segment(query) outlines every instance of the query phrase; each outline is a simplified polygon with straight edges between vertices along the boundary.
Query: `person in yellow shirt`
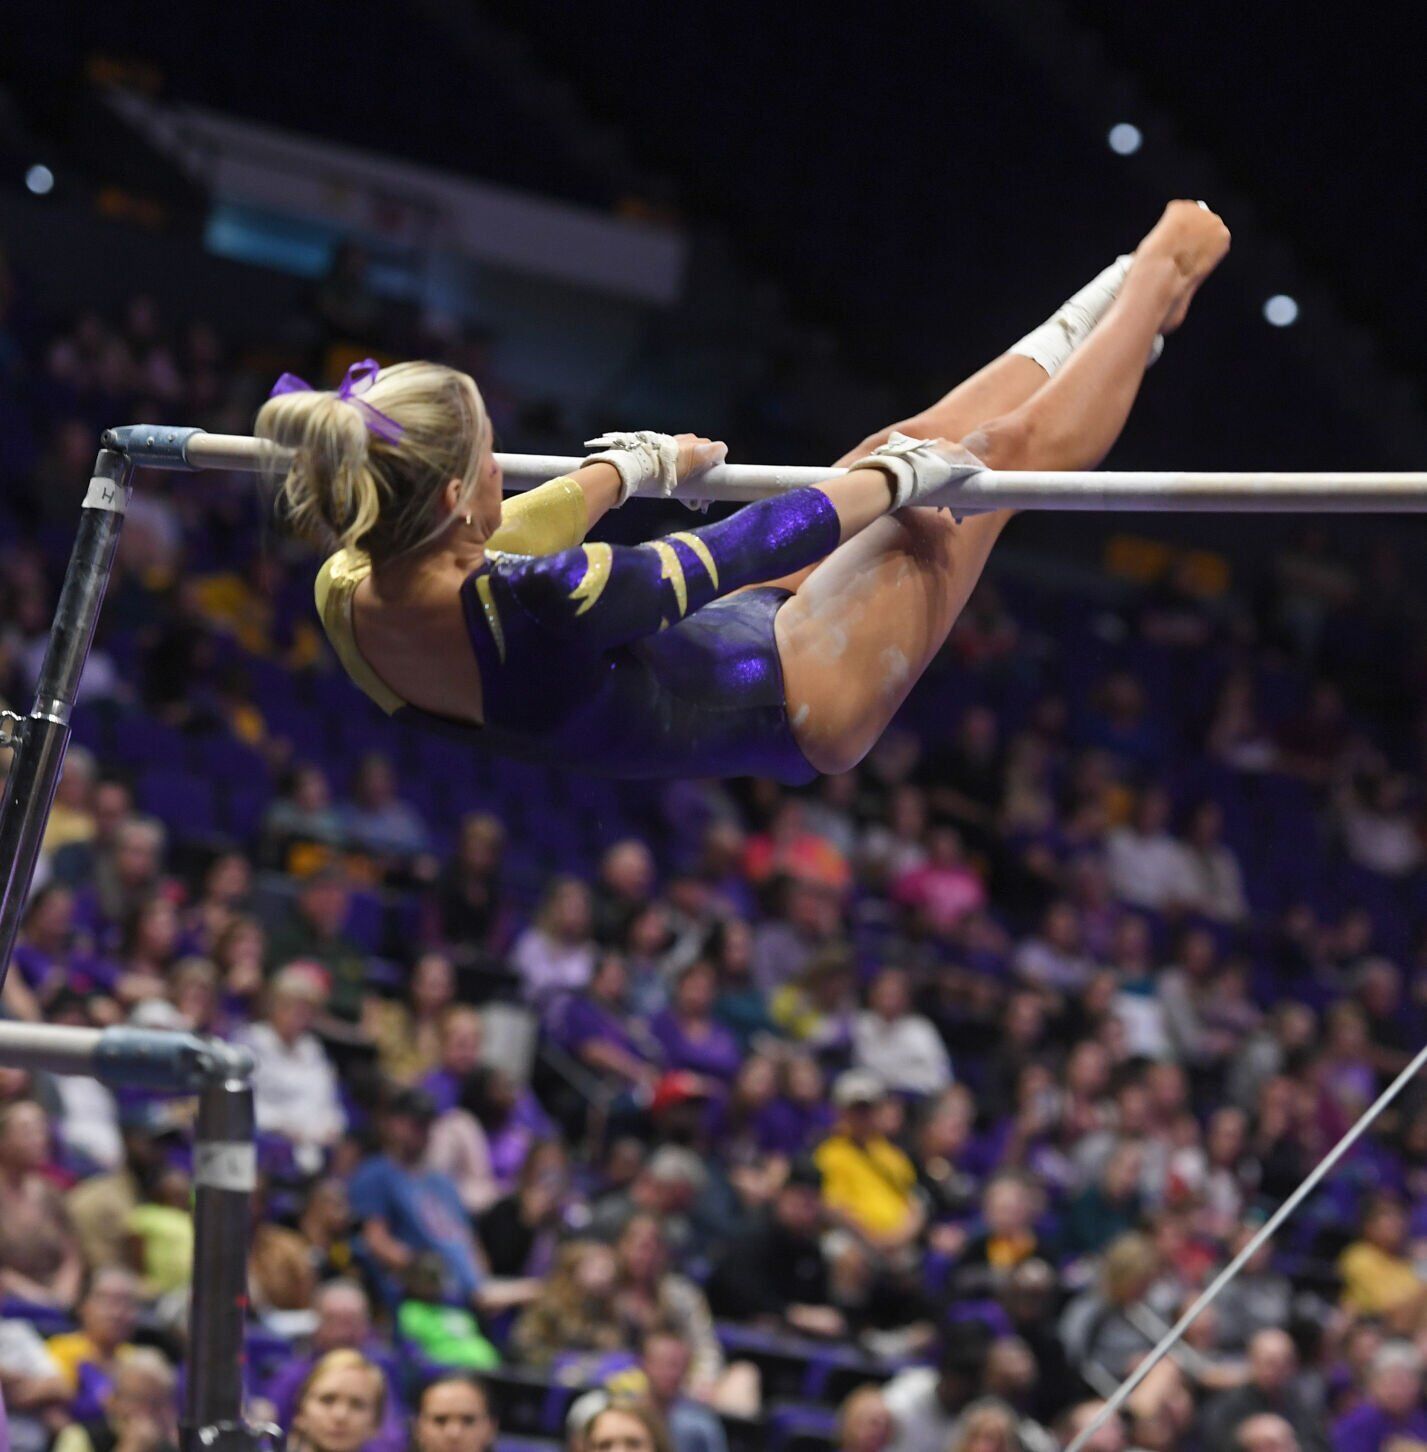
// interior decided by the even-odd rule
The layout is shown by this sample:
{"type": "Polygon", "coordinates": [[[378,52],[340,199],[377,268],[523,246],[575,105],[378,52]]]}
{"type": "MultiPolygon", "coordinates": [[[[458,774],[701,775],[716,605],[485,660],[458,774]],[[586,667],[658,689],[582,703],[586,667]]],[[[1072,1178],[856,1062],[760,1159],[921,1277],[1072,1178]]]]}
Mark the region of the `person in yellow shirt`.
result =
{"type": "Polygon", "coordinates": [[[877,1250],[888,1254],[906,1250],[920,1237],[926,1221],[925,1208],[917,1192],[917,1176],[911,1160],[879,1129],[879,1112],[888,1095],[881,1078],[867,1070],[848,1070],[834,1082],[832,1097],[839,1116],[833,1133],[817,1147],[813,1157],[823,1177],[823,1200],[833,1220],[877,1250]]]}
{"type": "Polygon", "coordinates": [[[1404,1206],[1393,1196],[1379,1196],[1370,1201],[1365,1213],[1360,1238],[1349,1245],[1340,1255],[1338,1267],[1343,1283],[1341,1302],[1344,1309],[1358,1316],[1381,1317],[1397,1332],[1413,1333],[1427,1324],[1427,1282],[1421,1278],[1406,1253],[1409,1228],[1404,1206]]]}
{"type": "MultiPolygon", "coordinates": [[[[73,1395],[82,1391],[81,1370],[87,1366],[95,1369],[99,1381],[109,1385],[118,1362],[130,1348],[128,1344],[137,1326],[140,1306],[138,1277],[123,1267],[111,1266],[95,1270],[78,1308],[79,1330],[50,1338],[45,1345],[73,1395]]],[[[97,1408],[74,1407],[74,1414],[80,1418],[94,1414],[97,1408]]]]}

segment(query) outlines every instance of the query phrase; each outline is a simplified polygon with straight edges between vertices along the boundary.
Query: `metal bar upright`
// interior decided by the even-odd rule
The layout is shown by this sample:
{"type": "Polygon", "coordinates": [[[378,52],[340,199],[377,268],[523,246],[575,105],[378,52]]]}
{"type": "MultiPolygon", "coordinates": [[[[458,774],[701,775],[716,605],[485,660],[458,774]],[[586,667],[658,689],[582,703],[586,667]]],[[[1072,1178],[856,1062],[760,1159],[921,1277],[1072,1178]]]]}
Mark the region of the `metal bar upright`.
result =
{"type": "Polygon", "coordinates": [[[14,754],[0,806],[0,987],[4,982],[70,734],[70,716],[109,578],[123,518],[130,496],[133,465],[124,454],[104,448],[98,456],[56,610],[31,712],[17,730],[14,754]]]}
{"type": "MultiPolygon", "coordinates": [[[[243,1052],[229,1049],[227,1062],[217,1063],[200,1090],[195,1145],[195,1254],[190,1313],[188,1367],[181,1441],[183,1452],[248,1452],[271,1431],[249,1425],[243,1418],[250,1203],[257,1179],[251,1061],[243,1052]]],[[[227,1047],[213,1043],[214,1053],[222,1054],[227,1047]]]]}

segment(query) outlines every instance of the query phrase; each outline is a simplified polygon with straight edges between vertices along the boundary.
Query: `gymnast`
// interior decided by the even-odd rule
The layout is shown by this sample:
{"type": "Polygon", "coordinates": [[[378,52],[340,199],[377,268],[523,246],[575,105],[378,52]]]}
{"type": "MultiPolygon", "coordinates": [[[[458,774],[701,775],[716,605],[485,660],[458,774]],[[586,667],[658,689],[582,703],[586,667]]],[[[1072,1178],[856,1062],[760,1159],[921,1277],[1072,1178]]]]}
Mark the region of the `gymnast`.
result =
{"type": "Polygon", "coordinates": [[[694,435],[607,434],[577,471],[505,502],[484,405],[470,377],[436,364],[356,365],[336,392],[317,391],[285,374],[257,416],[256,433],[294,452],[276,504],[297,531],[336,547],[316,577],[317,611],[347,674],[389,715],[478,740],[497,753],[618,777],[765,775],[792,785],[851,768],[868,752],[947,637],[1009,515],[1004,512],[954,519],[955,481],[968,463],[998,469],[1084,470],[1098,464],[1120,433],[1160,338],[1181,325],[1195,291],[1229,249],[1228,229],[1201,203],[1174,201],[1133,254],[1119,259],[1032,333],[924,412],[870,437],[844,457],[845,475],[746,506],[724,520],[631,546],[584,542],[590,527],[637,491],[671,494],[722,459],[725,446],[694,435]]]}

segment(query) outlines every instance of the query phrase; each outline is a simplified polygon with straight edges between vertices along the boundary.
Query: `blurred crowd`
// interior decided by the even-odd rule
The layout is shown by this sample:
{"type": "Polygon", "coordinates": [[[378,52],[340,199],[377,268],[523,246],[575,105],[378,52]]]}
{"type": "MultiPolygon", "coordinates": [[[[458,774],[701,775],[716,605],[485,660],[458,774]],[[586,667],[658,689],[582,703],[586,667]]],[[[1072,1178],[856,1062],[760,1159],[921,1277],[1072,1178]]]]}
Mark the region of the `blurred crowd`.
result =
{"type": "MultiPolygon", "coordinates": [[[[714,1452],[765,1445],[860,1452],[1047,1452],[1064,1444],[1423,1044],[1425,596],[1390,542],[1357,557],[1310,530],[1249,578],[1219,581],[1192,555],[1092,599],[997,577],[983,585],[909,714],[858,770],[795,792],[764,782],[684,782],[633,802],[611,841],[575,782],[553,810],[595,847],[577,863],[525,849],[498,795],[442,819],[419,772],[379,750],[334,762],[282,730],[255,671],[332,679],[307,597],[314,562],[264,535],[250,484],[217,478],[203,491],[148,485],[135,500],[80,705],[123,727],[239,743],[273,792],[246,832],[212,832],[144,808],[124,753],[71,746],[2,1005],[16,1020],[189,1029],[241,1041],[254,1053],[262,1181],[249,1257],[252,1409],[318,1452],[485,1452],[537,1388],[527,1432],[589,1452],[714,1452]],[[355,915],[375,890],[404,927],[376,950],[355,915]]],[[[19,1452],[159,1452],[172,1446],[193,1250],[191,1109],[184,1102],[0,1069],[0,1379],[19,1452]]],[[[1427,1441],[1427,1096],[1410,1087],[1273,1246],[1263,1250],[1092,1443],[1096,1452],[1396,1452],[1427,1441]]],[[[202,324],[173,327],[148,297],[113,318],[28,319],[0,267],[0,373],[27,426],[0,446],[7,526],[0,554],[0,696],[22,710],[32,689],[99,423],[149,414],[244,430],[257,376],[202,324]]]]}

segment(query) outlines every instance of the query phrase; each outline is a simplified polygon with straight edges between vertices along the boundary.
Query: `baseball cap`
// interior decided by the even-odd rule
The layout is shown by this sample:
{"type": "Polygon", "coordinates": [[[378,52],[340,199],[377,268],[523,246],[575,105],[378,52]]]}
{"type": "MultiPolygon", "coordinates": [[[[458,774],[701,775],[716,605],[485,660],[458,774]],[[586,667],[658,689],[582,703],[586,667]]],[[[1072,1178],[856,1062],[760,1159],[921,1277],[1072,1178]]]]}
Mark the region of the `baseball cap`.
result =
{"type": "Polygon", "coordinates": [[[840,1074],[834,1082],[832,1093],[833,1103],[840,1108],[878,1104],[887,1097],[887,1089],[883,1079],[868,1069],[851,1069],[840,1074]]]}
{"type": "Polygon", "coordinates": [[[690,1071],[682,1070],[667,1073],[662,1076],[655,1087],[650,1106],[651,1113],[658,1114],[670,1108],[693,1101],[704,1101],[711,1097],[701,1076],[690,1071]]]}

